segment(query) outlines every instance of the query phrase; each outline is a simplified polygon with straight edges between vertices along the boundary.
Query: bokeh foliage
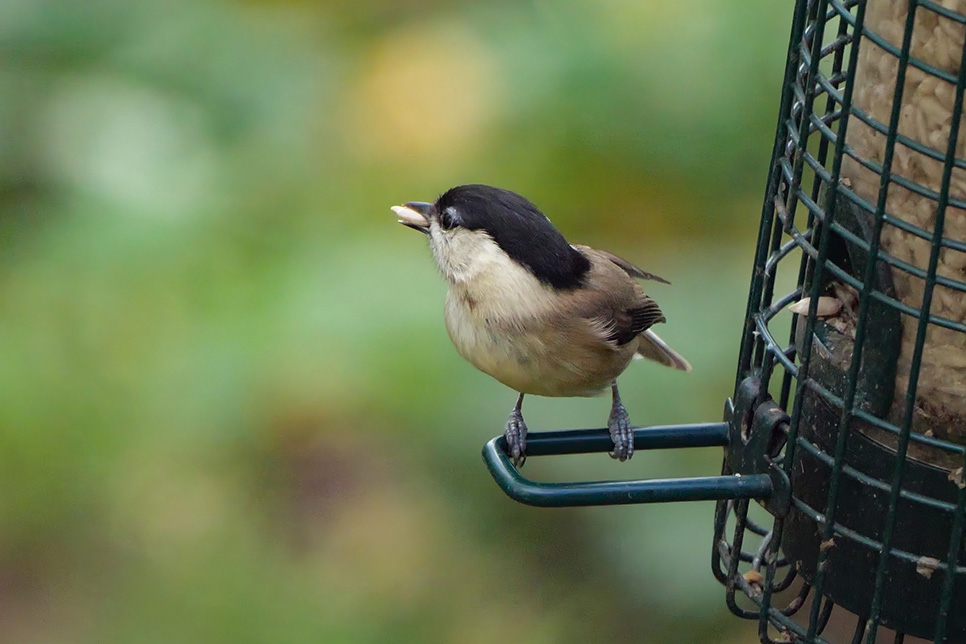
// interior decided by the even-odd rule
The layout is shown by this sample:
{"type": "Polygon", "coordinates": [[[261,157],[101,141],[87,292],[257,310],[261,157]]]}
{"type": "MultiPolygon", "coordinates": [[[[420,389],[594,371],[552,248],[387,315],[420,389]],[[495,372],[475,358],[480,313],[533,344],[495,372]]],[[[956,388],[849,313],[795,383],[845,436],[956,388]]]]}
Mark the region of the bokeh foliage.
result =
{"type": "MultiPolygon", "coordinates": [[[[103,0],[5,0],[0,6],[0,637],[3,642],[226,642],[660,642],[741,641],[744,627],[723,616],[722,593],[708,572],[710,505],[546,512],[516,506],[500,495],[479,462],[478,447],[501,429],[514,394],[459,361],[440,321],[443,288],[420,238],[395,224],[388,205],[429,199],[457,182],[486,182],[514,189],[536,201],[571,239],[608,248],[674,281],[674,288],[652,286],[670,321],[660,332],[692,360],[696,370],[686,376],[638,363],[622,378],[625,399],[637,424],[714,421],[730,389],[791,7],[768,0],[555,2],[103,0]]],[[[529,475],[550,479],[713,474],[721,455],[709,450],[691,454],[640,453],[628,466],[586,456],[526,464],[529,475]]],[[[531,429],[601,426],[606,400],[532,400],[526,406],[531,429]]]]}

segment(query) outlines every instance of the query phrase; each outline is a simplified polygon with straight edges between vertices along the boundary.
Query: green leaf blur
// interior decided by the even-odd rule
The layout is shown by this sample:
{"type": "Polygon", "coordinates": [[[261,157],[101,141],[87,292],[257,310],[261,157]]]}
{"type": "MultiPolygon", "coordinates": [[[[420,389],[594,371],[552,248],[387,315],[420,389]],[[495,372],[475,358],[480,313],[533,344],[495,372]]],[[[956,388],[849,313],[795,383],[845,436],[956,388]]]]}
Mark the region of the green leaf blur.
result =
{"type": "MultiPolygon", "coordinates": [[[[443,288],[421,237],[396,224],[389,205],[434,197],[457,183],[482,182],[517,190],[536,202],[571,240],[607,248],[675,283],[648,287],[670,320],[659,332],[694,363],[690,375],[636,362],[621,381],[632,420],[641,425],[716,420],[730,390],[778,97],[791,6],[769,0],[452,2],[430,1],[6,0],[0,7],[0,640],[6,643],[429,643],[740,642],[752,628],[726,616],[723,591],[710,575],[711,505],[554,511],[518,507],[500,494],[478,458],[481,445],[500,432],[515,395],[459,360],[442,325],[443,288]]],[[[641,454],[624,466],[599,456],[527,462],[527,475],[553,480],[714,474],[720,450],[641,454]]],[[[533,430],[603,425],[608,400],[528,400],[527,418],[533,430]]]]}

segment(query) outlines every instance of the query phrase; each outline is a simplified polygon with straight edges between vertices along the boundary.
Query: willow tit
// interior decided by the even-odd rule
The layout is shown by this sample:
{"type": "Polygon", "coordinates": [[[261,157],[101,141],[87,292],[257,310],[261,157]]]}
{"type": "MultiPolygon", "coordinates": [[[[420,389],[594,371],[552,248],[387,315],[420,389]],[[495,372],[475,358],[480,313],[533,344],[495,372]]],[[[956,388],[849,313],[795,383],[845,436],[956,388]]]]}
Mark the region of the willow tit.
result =
{"type": "Polygon", "coordinates": [[[624,461],[633,455],[633,432],[615,380],[637,356],[688,372],[692,366],[649,329],[654,324],[666,321],[657,303],[646,294],[634,278],[669,283],[608,252],[569,243],[532,202],[513,192],[485,185],[462,185],[447,191],[433,203],[414,202],[392,207],[400,223],[426,234],[435,260],[449,287],[445,303],[445,326],[459,354],[480,370],[520,393],[504,429],[510,457],[518,467],[524,462],[527,430],[521,411],[525,393],[553,397],[594,396],[611,387],[613,401],[607,426],[614,445],[611,457],[624,461]]]}

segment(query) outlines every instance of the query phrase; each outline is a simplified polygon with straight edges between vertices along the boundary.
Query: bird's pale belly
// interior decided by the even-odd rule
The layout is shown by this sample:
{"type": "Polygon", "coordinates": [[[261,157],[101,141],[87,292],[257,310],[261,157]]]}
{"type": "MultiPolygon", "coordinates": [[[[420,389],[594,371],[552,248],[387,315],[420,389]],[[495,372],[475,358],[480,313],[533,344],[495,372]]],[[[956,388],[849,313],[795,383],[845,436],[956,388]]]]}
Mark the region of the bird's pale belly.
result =
{"type": "Polygon", "coordinates": [[[536,332],[525,329],[511,330],[492,326],[483,318],[461,306],[447,306],[446,326],[453,343],[461,356],[480,370],[518,392],[529,394],[554,397],[593,396],[599,394],[626,369],[636,350],[637,340],[618,348],[598,338],[590,332],[590,325],[584,320],[575,321],[573,328],[563,329],[559,328],[536,332]]]}

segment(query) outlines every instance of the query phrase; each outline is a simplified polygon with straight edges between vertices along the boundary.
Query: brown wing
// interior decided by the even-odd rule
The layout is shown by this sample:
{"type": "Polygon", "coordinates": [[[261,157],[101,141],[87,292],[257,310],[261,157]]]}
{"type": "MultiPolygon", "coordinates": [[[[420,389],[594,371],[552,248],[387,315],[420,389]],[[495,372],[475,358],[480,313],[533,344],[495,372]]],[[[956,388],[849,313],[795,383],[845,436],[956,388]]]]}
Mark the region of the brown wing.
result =
{"type": "Polygon", "coordinates": [[[613,319],[607,339],[614,342],[619,346],[626,344],[655,324],[666,322],[666,318],[655,301],[645,295],[639,305],[630,308],[614,311],[612,317],[613,319]]]}
{"type": "Polygon", "coordinates": [[[575,247],[591,261],[591,274],[587,282],[594,284],[594,289],[585,289],[573,295],[583,301],[577,307],[586,311],[587,317],[593,319],[600,330],[602,339],[622,347],[656,323],[665,322],[665,318],[657,303],[645,294],[629,272],[614,261],[612,255],[587,247],[575,247]]]}
{"type": "Polygon", "coordinates": [[[632,277],[640,279],[656,281],[670,286],[670,282],[663,278],[654,274],[645,271],[633,264],[611,253],[597,249],[590,249],[588,246],[576,245],[574,247],[586,254],[586,250],[591,250],[595,253],[609,260],[614,264],[622,269],[626,273],[632,277]]]}
{"type": "Polygon", "coordinates": [[[613,254],[583,246],[574,246],[590,259],[598,281],[603,287],[599,293],[614,304],[605,315],[597,315],[596,320],[602,329],[606,340],[620,347],[630,342],[637,337],[641,337],[637,352],[640,356],[682,371],[691,371],[691,366],[685,358],[672,349],[650,329],[651,325],[667,321],[657,303],[645,294],[639,284],[628,278],[652,279],[666,283],[664,279],[646,272],[613,254]]]}

